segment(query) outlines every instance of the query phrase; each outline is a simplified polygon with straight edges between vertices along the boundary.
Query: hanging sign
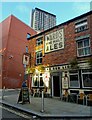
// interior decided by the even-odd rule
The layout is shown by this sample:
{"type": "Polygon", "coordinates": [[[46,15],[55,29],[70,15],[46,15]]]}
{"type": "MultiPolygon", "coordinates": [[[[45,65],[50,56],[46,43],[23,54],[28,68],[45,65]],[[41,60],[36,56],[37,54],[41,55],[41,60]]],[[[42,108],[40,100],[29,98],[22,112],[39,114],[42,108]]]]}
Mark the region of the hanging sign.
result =
{"type": "Polygon", "coordinates": [[[29,63],[30,55],[27,53],[26,52],[23,56],[23,64],[25,65],[29,65],[29,63]]]}

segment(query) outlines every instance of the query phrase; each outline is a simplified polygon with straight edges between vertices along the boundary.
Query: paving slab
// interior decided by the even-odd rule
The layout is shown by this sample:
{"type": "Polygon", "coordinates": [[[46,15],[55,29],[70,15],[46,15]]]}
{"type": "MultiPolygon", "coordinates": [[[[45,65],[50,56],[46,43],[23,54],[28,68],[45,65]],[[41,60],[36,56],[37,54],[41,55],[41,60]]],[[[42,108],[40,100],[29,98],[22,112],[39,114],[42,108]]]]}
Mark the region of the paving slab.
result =
{"type": "Polygon", "coordinates": [[[15,94],[9,94],[7,95],[6,93],[3,100],[0,100],[0,102],[6,105],[13,107],[22,111],[24,111],[31,114],[41,117],[87,117],[92,118],[92,106],[81,105],[76,103],[66,102],[63,101],[58,98],[44,98],[44,112],[40,112],[42,111],[42,105],[41,107],[42,102],[42,98],[40,97],[31,97],[30,95],[30,104],[28,103],[23,104],[17,103],[19,94],[18,92],[15,92],[15,94]]]}

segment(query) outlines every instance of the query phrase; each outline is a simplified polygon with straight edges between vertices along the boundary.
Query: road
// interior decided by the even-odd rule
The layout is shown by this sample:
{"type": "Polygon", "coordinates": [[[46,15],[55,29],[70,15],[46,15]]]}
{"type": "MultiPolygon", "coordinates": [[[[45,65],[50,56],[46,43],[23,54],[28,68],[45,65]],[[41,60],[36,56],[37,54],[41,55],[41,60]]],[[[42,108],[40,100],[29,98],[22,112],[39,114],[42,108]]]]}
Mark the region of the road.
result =
{"type": "Polygon", "coordinates": [[[1,116],[2,119],[0,120],[92,120],[92,119],[87,118],[89,119],[84,118],[86,119],[82,118],[83,119],[79,118],[80,119],[75,118],[71,119],[73,118],[65,118],[67,119],[63,118],[38,118],[35,116],[31,116],[33,115],[26,114],[22,112],[21,114],[21,112],[8,107],[0,105],[0,113],[2,109],[2,118],[1,116]]]}
{"type": "Polygon", "coordinates": [[[18,111],[13,110],[15,109],[9,108],[5,106],[0,105],[0,112],[2,110],[1,114],[2,112],[2,120],[7,120],[5,119],[9,120],[7,119],[12,120],[14,119],[15,120],[19,119],[22,120],[33,120],[33,116],[26,115],[25,113],[22,113],[18,111]]]}

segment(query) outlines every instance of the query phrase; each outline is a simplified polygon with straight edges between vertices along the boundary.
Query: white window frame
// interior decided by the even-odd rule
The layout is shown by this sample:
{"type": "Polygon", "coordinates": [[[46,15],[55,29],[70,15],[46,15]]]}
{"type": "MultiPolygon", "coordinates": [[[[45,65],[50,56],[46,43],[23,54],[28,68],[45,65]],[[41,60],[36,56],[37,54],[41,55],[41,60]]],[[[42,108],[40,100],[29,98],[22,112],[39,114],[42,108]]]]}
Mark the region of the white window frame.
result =
{"type": "Polygon", "coordinates": [[[43,82],[43,86],[40,85],[40,78],[42,77],[43,80],[43,73],[41,76],[41,73],[36,74],[38,75],[35,74],[32,78],[32,87],[40,88],[44,87],[44,80],[43,82]],[[38,81],[38,85],[36,87],[34,84],[34,77],[36,77],[38,81]]]}
{"type": "Polygon", "coordinates": [[[80,56],[78,50],[82,49],[84,53],[84,49],[86,48],[90,48],[90,39],[89,37],[87,38],[81,39],[77,41],[77,55],[78,57],[87,56],[91,54],[91,49],[90,49],[90,53],[86,55],[85,54],[81,55],[80,56]],[[88,39],[89,41],[89,46],[84,46],[84,41],[88,39]],[[78,47],[78,42],[79,42],[82,41],[83,43],[83,47],[79,48],[78,47]]]}
{"type": "Polygon", "coordinates": [[[37,39],[36,40],[36,46],[38,46],[42,45],[43,41],[42,42],[42,37],[41,37],[37,39]]]}
{"type": "Polygon", "coordinates": [[[40,85],[40,83],[41,77],[43,81],[43,75],[41,72],[39,75],[39,87],[44,87],[44,80],[43,82],[43,86],[40,85]],[[40,75],[41,73],[42,75],[40,75]]]}
{"type": "Polygon", "coordinates": [[[39,85],[36,86],[34,85],[35,81],[36,80],[33,80],[37,78],[39,81],[38,76],[39,75],[34,75],[32,78],[32,87],[37,87],[37,89],[39,85]]]}
{"type": "Polygon", "coordinates": [[[39,54],[43,52],[41,51],[37,51],[36,54],[36,65],[38,65],[43,64],[39,62],[38,64],[37,61],[38,59],[42,59],[44,57],[42,56],[38,58],[37,57],[37,53],[39,53],[39,54]]]}
{"type": "Polygon", "coordinates": [[[80,84],[79,77],[79,71],[78,71],[74,73],[70,73],[69,71],[69,88],[80,88],[80,84]],[[71,82],[70,77],[70,75],[78,75],[78,84],[79,86],[78,87],[74,86],[70,86],[70,80],[71,82]]]}
{"type": "Polygon", "coordinates": [[[83,78],[83,74],[88,74],[86,73],[91,74],[92,74],[92,72],[82,72],[82,71],[81,69],[81,73],[82,83],[82,88],[92,88],[92,87],[85,87],[84,84],[83,78]]]}

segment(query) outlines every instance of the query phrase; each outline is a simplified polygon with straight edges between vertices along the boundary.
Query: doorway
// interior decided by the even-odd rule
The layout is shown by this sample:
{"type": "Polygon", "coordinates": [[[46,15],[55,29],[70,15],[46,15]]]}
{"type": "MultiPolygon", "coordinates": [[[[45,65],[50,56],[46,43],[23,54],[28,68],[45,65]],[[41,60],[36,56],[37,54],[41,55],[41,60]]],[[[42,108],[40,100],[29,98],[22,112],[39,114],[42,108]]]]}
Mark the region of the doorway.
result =
{"type": "Polygon", "coordinates": [[[53,76],[53,96],[56,97],[60,97],[60,76],[53,76]]]}

